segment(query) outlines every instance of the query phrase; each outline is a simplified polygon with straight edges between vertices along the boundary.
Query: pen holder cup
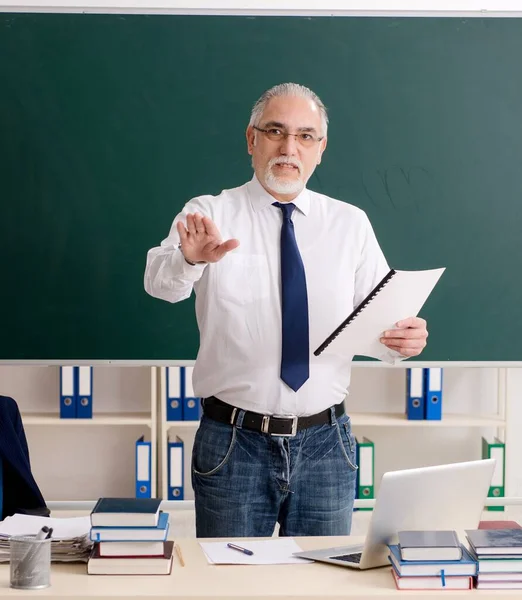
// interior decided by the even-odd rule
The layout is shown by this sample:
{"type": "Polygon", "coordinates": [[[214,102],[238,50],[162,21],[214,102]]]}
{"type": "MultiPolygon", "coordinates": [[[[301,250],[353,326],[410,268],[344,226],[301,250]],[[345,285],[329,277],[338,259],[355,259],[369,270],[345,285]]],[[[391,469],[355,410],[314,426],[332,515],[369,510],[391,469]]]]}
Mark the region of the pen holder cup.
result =
{"type": "Polygon", "coordinates": [[[51,538],[39,540],[34,536],[25,535],[27,536],[14,536],[10,538],[10,587],[20,589],[42,589],[50,586],[51,557],[51,538]]]}

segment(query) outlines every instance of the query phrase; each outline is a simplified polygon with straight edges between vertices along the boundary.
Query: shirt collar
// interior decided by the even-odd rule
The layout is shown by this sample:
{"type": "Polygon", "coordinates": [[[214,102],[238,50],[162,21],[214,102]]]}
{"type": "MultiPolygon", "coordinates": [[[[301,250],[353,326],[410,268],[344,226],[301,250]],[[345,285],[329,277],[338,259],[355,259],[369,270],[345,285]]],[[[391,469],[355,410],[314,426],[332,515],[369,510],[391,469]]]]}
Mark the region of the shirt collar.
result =
{"type": "MultiPolygon", "coordinates": [[[[246,184],[248,194],[252,207],[256,213],[277,201],[271,194],[269,194],[261,184],[255,174],[251,181],[246,184]]],[[[310,209],[310,195],[309,190],[305,187],[300,193],[292,202],[306,217],[309,213],[310,209]]]]}

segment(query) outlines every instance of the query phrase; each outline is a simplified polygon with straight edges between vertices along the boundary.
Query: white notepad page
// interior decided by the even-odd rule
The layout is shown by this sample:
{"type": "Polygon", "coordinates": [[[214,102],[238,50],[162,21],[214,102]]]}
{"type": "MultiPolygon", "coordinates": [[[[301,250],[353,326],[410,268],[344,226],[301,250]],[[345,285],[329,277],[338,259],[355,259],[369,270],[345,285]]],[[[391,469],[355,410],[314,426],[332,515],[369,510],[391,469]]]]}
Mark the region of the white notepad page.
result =
{"type": "Polygon", "coordinates": [[[430,270],[410,271],[403,271],[397,270],[391,279],[363,309],[325,349],[324,353],[331,353],[350,358],[356,355],[372,357],[388,363],[394,364],[405,358],[398,353],[389,349],[379,341],[384,331],[396,328],[396,322],[413,316],[417,316],[445,269],[439,268],[430,270]]]}
{"type": "Polygon", "coordinates": [[[200,545],[204,552],[210,564],[243,564],[247,565],[276,564],[304,564],[311,561],[293,556],[293,553],[302,551],[298,544],[291,538],[279,538],[267,540],[228,540],[231,542],[242,547],[246,547],[253,552],[253,555],[247,555],[227,547],[227,542],[200,542],[200,545]]]}

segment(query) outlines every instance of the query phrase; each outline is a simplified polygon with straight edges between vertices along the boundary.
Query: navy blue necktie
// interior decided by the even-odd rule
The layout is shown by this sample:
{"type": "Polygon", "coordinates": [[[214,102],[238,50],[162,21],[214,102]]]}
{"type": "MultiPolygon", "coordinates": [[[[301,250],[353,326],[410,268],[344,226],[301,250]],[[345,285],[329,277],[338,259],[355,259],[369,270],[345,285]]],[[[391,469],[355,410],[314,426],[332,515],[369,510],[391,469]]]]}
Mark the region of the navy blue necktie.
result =
{"type": "Polygon", "coordinates": [[[309,377],[309,323],[306,279],[304,267],[296,241],[294,227],[291,218],[295,205],[291,203],[285,204],[276,202],[272,204],[282,209],[283,219],[281,234],[281,269],[282,323],[282,345],[281,378],[289,387],[296,391],[302,386],[309,377]]]}

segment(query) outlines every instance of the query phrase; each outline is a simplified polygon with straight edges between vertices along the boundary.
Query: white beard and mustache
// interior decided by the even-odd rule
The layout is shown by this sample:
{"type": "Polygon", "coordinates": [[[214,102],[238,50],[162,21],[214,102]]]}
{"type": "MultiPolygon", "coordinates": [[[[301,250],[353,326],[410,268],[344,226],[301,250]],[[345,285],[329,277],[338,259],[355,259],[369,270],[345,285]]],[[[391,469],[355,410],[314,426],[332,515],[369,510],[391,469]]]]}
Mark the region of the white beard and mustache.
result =
{"type": "Polygon", "coordinates": [[[264,174],[264,181],[266,185],[272,192],[285,195],[288,194],[299,194],[305,186],[305,181],[302,179],[303,167],[302,163],[298,159],[286,156],[279,156],[271,159],[267,165],[264,174]],[[298,178],[293,180],[289,180],[278,178],[273,171],[273,167],[277,164],[290,164],[298,168],[298,178]]]}

